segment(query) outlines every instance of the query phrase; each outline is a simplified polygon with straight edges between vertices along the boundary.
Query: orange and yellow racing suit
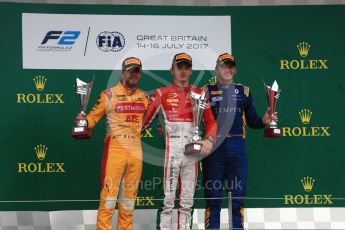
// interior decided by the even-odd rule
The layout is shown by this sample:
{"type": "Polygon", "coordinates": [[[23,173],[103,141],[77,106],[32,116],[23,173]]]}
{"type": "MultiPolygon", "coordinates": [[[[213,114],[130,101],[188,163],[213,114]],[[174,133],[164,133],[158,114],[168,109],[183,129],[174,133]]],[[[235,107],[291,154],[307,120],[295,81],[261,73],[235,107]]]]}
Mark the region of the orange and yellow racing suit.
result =
{"type": "Polygon", "coordinates": [[[106,90],[101,93],[97,102],[90,113],[87,115],[88,127],[93,128],[100,119],[105,115],[107,130],[102,164],[101,185],[102,183],[100,199],[101,198],[98,212],[97,223],[97,230],[108,230],[112,229],[111,222],[118,196],[118,218],[117,229],[125,230],[132,229],[132,220],[134,207],[142,171],[142,158],[141,135],[142,122],[143,116],[148,106],[148,98],[145,92],[139,88],[131,92],[123,86],[120,81],[116,86],[106,90]]]}

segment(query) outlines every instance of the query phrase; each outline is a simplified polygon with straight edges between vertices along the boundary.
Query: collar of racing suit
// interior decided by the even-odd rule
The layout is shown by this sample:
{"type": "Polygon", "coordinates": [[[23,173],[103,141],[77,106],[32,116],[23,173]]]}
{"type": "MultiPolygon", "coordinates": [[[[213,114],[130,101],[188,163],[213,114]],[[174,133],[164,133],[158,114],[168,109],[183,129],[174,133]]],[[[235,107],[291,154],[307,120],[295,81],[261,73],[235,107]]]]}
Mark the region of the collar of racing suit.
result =
{"type": "Polygon", "coordinates": [[[218,88],[227,89],[230,87],[235,85],[234,81],[233,80],[228,84],[221,84],[218,80],[217,82],[218,88]]]}
{"type": "Polygon", "coordinates": [[[173,82],[172,85],[173,86],[178,90],[183,91],[187,91],[188,92],[191,88],[191,84],[189,84],[185,87],[181,87],[176,84],[177,83],[173,82]]]}
{"type": "Polygon", "coordinates": [[[136,93],[137,89],[138,88],[136,88],[132,90],[128,89],[123,85],[121,79],[118,83],[118,87],[120,87],[124,93],[128,96],[134,95],[136,93]]]}

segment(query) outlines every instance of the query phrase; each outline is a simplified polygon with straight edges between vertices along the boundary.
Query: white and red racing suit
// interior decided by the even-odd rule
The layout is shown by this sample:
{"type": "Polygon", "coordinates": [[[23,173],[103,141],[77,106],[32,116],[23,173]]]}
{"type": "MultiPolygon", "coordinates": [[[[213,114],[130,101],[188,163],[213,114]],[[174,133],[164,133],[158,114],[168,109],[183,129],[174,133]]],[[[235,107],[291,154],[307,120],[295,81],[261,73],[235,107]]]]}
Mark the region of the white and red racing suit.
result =
{"type": "MultiPolygon", "coordinates": [[[[185,145],[192,142],[193,128],[193,110],[190,92],[201,93],[201,89],[198,89],[190,85],[184,88],[182,88],[173,83],[165,87],[160,88],[155,91],[150,99],[149,106],[143,118],[143,129],[145,129],[153,120],[159,111],[163,113],[165,125],[166,148],[164,170],[164,195],[165,195],[163,208],[158,218],[160,218],[160,229],[171,229],[172,215],[172,210],[174,206],[175,197],[177,185],[179,184],[179,198],[178,221],[178,229],[189,229],[191,224],[191,214],[196,183],[197,183],[198,167],[198,163],[199,157],[194,155],[184,155],[185,145]]],[[[216,136],[217,124],[214,119],[212,112],[208,104],[203,114],[203,118],[205,126],[205,137],[212,136],[215,141],[216,136]]]]}

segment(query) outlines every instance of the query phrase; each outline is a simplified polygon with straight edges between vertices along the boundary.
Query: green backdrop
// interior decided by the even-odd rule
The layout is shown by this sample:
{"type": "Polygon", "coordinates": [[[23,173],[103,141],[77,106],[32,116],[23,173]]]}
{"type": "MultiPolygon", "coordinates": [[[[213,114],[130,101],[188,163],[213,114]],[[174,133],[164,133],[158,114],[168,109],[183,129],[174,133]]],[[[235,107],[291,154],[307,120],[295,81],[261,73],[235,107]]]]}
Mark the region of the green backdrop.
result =
{"type": "MultiPolygon", "coordinates": [[[[345,180],[344,175],[345,164],[344,143],[344,94],[345,32],[344,28],[345,6],[227,7],[184,7],[61,5],[16,4],[0,3],[1,87],[0,143],[1,147],[0,176],[0,210],[42,210],[97,209],[100,185],[100,172],[105,126],[103,120],[93,131],[92,140],[76,141],[70,135],[75,115],[79,112],[76,97],[72,86],[76,77],[89,81],[95,73],[96,78],[90,101],[89,108],[95,103],[98,93],[107,87],[110,76],[118,75],[118,71],[42,70],[23,70],[22,66],[21,13],[34,13],[102,14],[155,15],[231,15],[233,53],[237,59],[238,72],[235,81],[251,87],[257,109],[260,114],[266,112],[267,104],[262,79],[269,83],[277,80],[283,91],[277,107],[280,117],[279,126],[283,128],[285,137],[277,139],[263,138],[263,130],[248,130],[247,143],[249,166],[248,197],[277,198],[282,199],[248,199],[246,203],[247,207],[273,207],[344,206],[345,202],[337,199],[345,196],[344,188],[345,180]],[[18,103],[18,94],[63,94],[62,99],[63,103],[18,103]],[[49,163],[54,163],[52,167],[57,169],[56,163],[63,164],[64,172],[50,173],[46,172],[26,173],[19,173],[18,163],[24,163],[33,170],[40,163],[42,167],[49,163]],[[40,143],[48,147],[44,160],[37,159],[34,147],[40,143]],[[43,91],[38,91],[32,79],[38,75],[44,76],[47,80],[43,91]],[[301,42],[306,42],[311,45],[307,57],[301,57],[296,46],[301,42]],[[308,176],[315,180],[311,191],[306,192],[300,180],[308,176]],[[299,113],[303,108],[312,112],[309,122],[303,125],[299,113]],[[289,63],[290,69],[282,69],[281,62],[289,63]],[[331,197],[331,202],[319,198],[331,197]],[[53,200],[50,202],[36,202],[40,200],[53,200]],[[11,201],[37,201],[28,203],[11,201]],[[286,202],[285,196],[292,198],[286,202]],[[305,201],[306,196],[313,199],[305,201]]],[[[149,200],[162,198],[162,187],[160,183],[152,190],[139,189],[137,208],[157,208],[161,202],[149,200]]],[[[144,158],[149,154],[164,156],[164,140],[156,132],[154,123],[151,132],[153,137],[144,136],[144,158]],[[158,148],[155,153],[148,153],[147,146],[154,146],[158,148]]],[[[142,181],[148,181],[155,177],[163,177],[163,167],[152,165],[145,160],[142,181]]],[[[149,92],[162,85],[144,72],[140,86],[149,92]]],[[[202,75],[201,86],[215,74],[206,70],[202,75]]],[[[168,71],[151,71],[170,81],[171,77],[168,71]]],[[[203,208],[204,202],[196,199],[194,207],[203,208]]],[[[199,189],[194,197],[202,198],[204,193],[199,189]]],[[[192,81],[197,77],[200,71],[194,71],[192,81]]],[[[229,51],[224,46],[224,52],[229,51]]],[[[202,170],[199,174],[200,182],[202,170]]]]}

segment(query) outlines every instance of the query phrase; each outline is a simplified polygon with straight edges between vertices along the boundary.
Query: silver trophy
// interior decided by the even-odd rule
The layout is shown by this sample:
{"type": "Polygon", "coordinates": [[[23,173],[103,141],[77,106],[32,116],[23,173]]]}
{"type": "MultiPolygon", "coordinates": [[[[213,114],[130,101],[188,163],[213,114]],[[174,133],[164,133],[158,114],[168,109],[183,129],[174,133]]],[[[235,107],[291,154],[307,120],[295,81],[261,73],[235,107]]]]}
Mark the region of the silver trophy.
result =
{"type": "Polygon", "coordinates": [[[200,94],[190,91],[190,95],[192,99],[193,115],[193,134],[192,138],[191,143],[186,145],[185,148],[185,154],[189,155],[194,154],[200,154],[202,146],[201,144],[197,143],[196,142],[201,139],[200,135],[199,134],[200,125],[203,115],[204,110],[206,109],[207,101],[207,89],[203,88],[201,93],[200,94]]]}
{"type": "MultiPolygon", "coordinates": [[[[278,85],[276,81],[275,80],[272,86],[272,87],[266,85],[264,81],[264,85],[265,89],[267,95],[268,103],[270,109],[270,113],[273,114],[276,110],[276,108],[277,102],[281,93],[281,90],[278,85]]],[[[269,125],[269,128],[266,128],[264,131],[264,136],[273,138],[282,136],[281,131],[281,129],[277,127],[277,122],[273,120],[272,120],[269,125]]]]}
{"type": "Polygon", "coordinates": [[[81,112],[76,116],[75,125],[72,130],[72,136],[77,139],[84,139],[91,138],[92,135],[91,131],[88,127],[86,116],[87,105],[88,105],[90,95],[94,80],[94,77],[91,82],[87,83],[82,81],[78,78],[76,78],[76,81],[74,86],[81,112]]]}

